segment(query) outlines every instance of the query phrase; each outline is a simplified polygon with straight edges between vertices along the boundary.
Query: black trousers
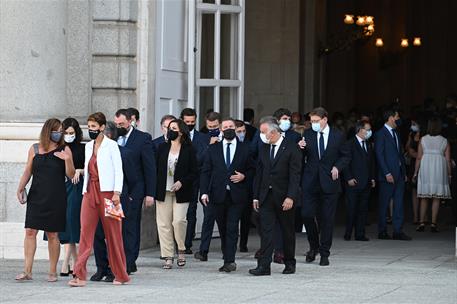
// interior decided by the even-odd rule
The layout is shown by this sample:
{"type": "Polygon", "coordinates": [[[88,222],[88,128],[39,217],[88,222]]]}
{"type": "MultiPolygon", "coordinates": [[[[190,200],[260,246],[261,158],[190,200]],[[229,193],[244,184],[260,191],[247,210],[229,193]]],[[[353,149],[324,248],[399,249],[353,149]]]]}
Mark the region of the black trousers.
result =
{"type": "Polygon", "coordinates": [[[214,227],[215,222],[217,221],[218,228],[221,241],[221,249],[224,256],[225,242],[225,220],[217,218],[217,212],[216,208],[212,208],[210,203],[207,207],[203,206],[204,217],[203,219],[201,235],[201,240],[199,250],[201,253],[208,254],[213,233],[214,227]]]}
{"type": "Polygon", "coordinates": [[[196,217],[198,205],[199,183],[195,182],[193,186],[193,191],[192,200],[189,204],[188,210],[187,213],[187,228],[186,232],[185,245],[186,249],[190,249],[192,247],[195,234],[197,219],[196,217]]]}
{"type": "MultiPolygon", "coordinates": [[[[128,196],[121,195],[121,201],[125,217],[123,220],[123,225],[122,229],[124,250],[126,257],[127,266],[133,265],[136,261],[139,255],[141,230],[141,224],[142,200],[130,200],[128,196]]],[[[104,232],[101,224],[99,221],[95,235],[94,242],[94,252],[97,268],[102,271],[107,271],[109,264],[104,232]]]]}
{"type": "Polygon", "coordinates": [[[238,238],[239,230],[239,222],[243,211],[246,205],[233,202],[229,191],[227,191],[225,202],[222,204],[211,204],[207,207],[213,211],[216,215],[216,219],[217,223],[221,223],[221,231],[223,228],[224,232],[225,238],[221,239],[224,256],[224,263],[231,263],[235,262],[235,257],[237,249],[238,238]]]}
{"type": "Polygon", "coordinates": [[[355,238],[361,238],[365,236],[365,226],[367,218],[369,202],[369,199],[371,191],[371,182],[363,189],[354,189],[350,187],[346,187],[346,228],[345,235],[351,236],[354,228],[355,228],[355,238]]]}
{"type": "Polygon", "coordinates": [[[320,255],[328,257],[330,254],[330,249],[332,244],[334,221],[339,193],[325,193],[319,189],[320,191],[312,193],[308,193],[304,199],[302,207],[302,214],[311,251],[312,250],[319,250],[320,255]]]}
{"type": "Polygon", "coordinates": [[[261,205],[259,210],[262,233],[261,234],[261,256],[258,261],[259,266],[270,267],[272,260],[272,256],[275,245],[274,239],[276,222],[278,222],[282,233],[284,260],[285,265],[293,266],[296,264],[295,255],[295,207],[289,210],[285,211],[282,210],[282,202],[276,202],[270,190],[265,200],[261,205]]]}

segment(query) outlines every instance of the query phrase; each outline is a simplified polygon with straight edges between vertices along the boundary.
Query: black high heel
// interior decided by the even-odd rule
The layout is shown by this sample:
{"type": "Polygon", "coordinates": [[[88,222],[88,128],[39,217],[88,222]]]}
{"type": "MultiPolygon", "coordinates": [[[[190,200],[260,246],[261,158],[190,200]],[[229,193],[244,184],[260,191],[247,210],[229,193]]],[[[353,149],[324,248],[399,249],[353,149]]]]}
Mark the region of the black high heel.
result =
{"type": "Polygon", "coordinates": [[[431,223],[431,225],[430,229],[432,233],[436,233],[440,231],[438,229],[436,223],[431,223]]]}
{"type": "Polygon", "coordinates": [[[417,232],[424,232],[425,230],[425,224],[422,222],[416,229],[417,232]]]}
{"type": "Polygon", "coordinates": [[[74,271],[70,270],[70,265],[68,265],[68,272],[64,273],[66,272],[61,272],[60,275],[62,277],[66,277],[71,276],[69,275],[74,273],[72,272],[74,271]]]}

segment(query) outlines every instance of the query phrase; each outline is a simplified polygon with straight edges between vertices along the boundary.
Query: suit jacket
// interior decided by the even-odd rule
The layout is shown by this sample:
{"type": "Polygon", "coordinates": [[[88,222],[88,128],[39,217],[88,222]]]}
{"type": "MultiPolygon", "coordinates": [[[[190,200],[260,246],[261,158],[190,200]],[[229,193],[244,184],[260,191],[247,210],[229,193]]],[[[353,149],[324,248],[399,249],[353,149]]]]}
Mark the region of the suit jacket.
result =
{"type": "Polygon", "coordinates": [[[364,189],[371,184],[371,180],[375,180],[375,157],[373,149],[371,145],[367,143],[367,153],[362,147],[359,141],[355,135],[350,139],[348,140],[346,144],[350,154],[351,160],[347,167],[343,170],[343,174],[346,188],[347,186],[349,189],[360,190],[364,189]],[[349,186],[346,182],[352,179],[358,180],[355,186],[349,186]]]}
{"type": "MultiPolygon", "coordinates": [[[[256,128],[256,132],[250,144],[250,149],[251,153],[255,159],[258,157],[259,150],[263,145],[263,143],[260,138],[260,131],[256,128]]],[[[300,134],[296,132],[291,129],[290,128],[287,132],[286,130],[284,137],[290,141],[293,142],[298,143],[301,139],[301,138],[300,134]]]]}
{"type": "MultiPolygon", "coordinates": [[[[193,192],[192,190],[194,181],[198,175],[198,171],[196,155],[194,148],[189,144],[183,144],[180,150],[174,174],[174,182],[181,181],[182,186],[176,193],[176,197],[177,203],[187,203],[191,201],[193,192]]],[[[172,144],[164,142],[159,146],[157,154],[158,157],[157,162],[157,190],[156,199],[159,201],[165,201],[168,168],[168,158],[171,145],[172,144]]]]}
{"type": "Polygon", "coordinates": [[[331,171],[333,167],[336,167],[341,175],[343,171],[348,164],[350,160],[349,152],[345,144],[345,138],[341,132],[334,128],[330,127],[327,146],[321,160],[319,157],[318,144],[317,137],[317,133],[311,129],[306,130],[303,135],[307,144],[303,151],[304,157],[304,163],[302,183],[302,189],[305,196],[309,193],[312,193],[320,190],[321,188],[324,193],[337,193],[341,192],[341,187],[340,178],[334,181],[332,177],[331,171]]]}
{"type": "Polygon", "coordinates": [[[375,133],[375,151],[378,167],[378,180],[386,182],[386,177],[389,173],[393,175],[394,180],[405,179],[406,169],[405,160],[403,154],[403,149],[400,136],[398,132],[396,134],[398,139],[399,145],[399,150],[397,147],[394,139],[389,130],[384,126],[375,133]]]}
{"type": "Polygon", "coordinates": [[[196,153],[196,155],[198,163],[198,168],[200,169],[203,163],[205,157],[205,153],[208,147],[210,140],[209,135],[204,133],[199,132],[196,130],[194,130],[194,134],[192,140],[192,146],[193,146],[196,153]]]}
{"type": "Polygon", "coordinates": [[[294,201],[294,205],[298,204],[300,197],[300,176],[302,159],[300,151],[296,143],[286,138],[285,137],[277,152],[273,162],[270,161],[270,145],[262,143],[258,157],[256,173],[254,178],[253,195],[253,199],[257,199],[261,205],[266,198],[271,190],[275,201],[281,205],[286,198],[290,198],[294,201]]]}
{"type": "MultiPolygon", "coordinates": [[[[116,142],[105,136],[104,136],[97,153],[97,163],[100,186],[100,190],[104,192],[112,191],[123,192],[123,181],[124,177],[123,170],[123,164],[118,146],[116,142]]],[[[95,140],[92,140],[85,145],[85,160],[84,171],[83,194],[87,192],[87,188],[89,180],[88,164],[93,154],[94,144],[95,140]]]]}
{"type": "Polygon", "coordinates": [[[233,160],[227,169],[223,151],[223,143],[222,141],[209,146],[201,172],[200,183],[200,193],[209,195],[209,202],[213,204],[220,204],[225,203],[227,191],[227,184],[230,188],[230,192],[233,203],[238,204],[248,204],[249,195],[250,181],[253,175],[255,167],[254,162],[250,154],[248,144],[237,141],[237,144],[233,160]],[[230,181],[230,177],[236,171],[245,175],[245,179],[237,184],[230,181]]]}
{"type": "Polygon", "coordinates": [[[160,145],[165,142],[165,138],[162,134],[162,136],[156,138],[152,141],[153,145],[153,150],[155,159],[157,159],[157,152],[160,145]]]}
{"type": "Polygon", "coordinates": [[[146,196],[150,196],[155,197],[156,193],[156,164],[153,149],[152,139],[150,134],[135,129],[134,128],[122,150],[122,159],[125,178],[126,180],[124,184],[127,185],[127,193],[133,200],[142,200],[146,196]]]}
{"type": "Polygon", "coordinates": [[[245,122],[246,132],[246,139],[249,139],[247,140],[252,141],[257,131],[258,131],[257,128],[256,128],[250,124],[246,124],[245,122]]]}

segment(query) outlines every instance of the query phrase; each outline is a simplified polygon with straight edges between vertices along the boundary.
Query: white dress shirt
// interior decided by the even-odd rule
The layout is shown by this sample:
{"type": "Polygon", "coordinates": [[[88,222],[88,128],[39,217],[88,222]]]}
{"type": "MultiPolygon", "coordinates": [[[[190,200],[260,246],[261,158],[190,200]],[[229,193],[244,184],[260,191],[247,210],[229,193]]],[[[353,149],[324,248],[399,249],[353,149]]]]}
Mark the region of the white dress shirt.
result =
{"type": "Polygon", "coordinates": [[[225,139],[223,139],[222,144],[223,144],[223,148],[224,162],[226,161],[227,144],[230,143],[230,165],[233,161],[237,145],[237,141],[236,138],[231,141],[229,141],[225,139]]]}
{"type": "Polygon", "coordinates": [[[281,145],[284,139],[283,135],[282,137],[281,135],[280,137],[276,143],[272,144],[270,144],[270,150],[269,154],[270,156],[271,152],[272,145],[275,145],[274,156],[275,159],[276,157],[276,156],[279,150],[279,148],[281,145]]]}
{"type": "Polygon", "coordinates": [[[318,151],[320,154],[319,149],[320,140],[321,132],[323,133],[324,143],[324,150],[326,150],[328,142],[329,135],[330,129],[329,125],[327,123],[327,125],[322,131],[318,132],[317,133],[317,143],[318,151]]]}
{"type": "Polygon", "coordinates": [[[195,133],[195,129],[193,129],[193,130],[189,132],[190,137],[191,141],[193,141],[194,133],[195,133]]]}
{"type": "MultiPolygon", "coordinates": [[[[356,137],[359,143],[364,151],[367,152],[367,150],[365,148],[366,146],[364,146],[364,140],[357,135],[356,136],[356,137]]],[[[366,145],[366,141],[365,144],[366,145]]]]}

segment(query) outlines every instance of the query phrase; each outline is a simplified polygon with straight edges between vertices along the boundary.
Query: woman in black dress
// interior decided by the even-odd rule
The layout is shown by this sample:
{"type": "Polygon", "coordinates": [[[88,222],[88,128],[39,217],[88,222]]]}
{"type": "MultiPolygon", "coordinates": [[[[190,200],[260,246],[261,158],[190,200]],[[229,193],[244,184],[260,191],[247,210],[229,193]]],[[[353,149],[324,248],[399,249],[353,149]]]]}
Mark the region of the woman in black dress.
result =
{"type": "Polygon", "coordinates": [[[32,280],[32,269],[36,247],[36,236],[39,230],[45,231],[49,240],[48,245],[50,264],[50,269],[48,277],[49,282],[57,281],[56,269],[60,251],[60,245],[57,233],[65,231],[66,219],[66,208],[67,202],[65,182],[65,176],[73,178],[75,171],[70,147],[65,147],[63,143],[62,124],[58,119],[53,118],[46,121],[41,131],[39,143],[32,145],[29,150],[25,170],[20,180],[17,195],[19,202],[23,204],[27,203],[25,226],[24,255],[25,254],[24,271],[15,278],[19,281],[32,280]],[[33,175],[33,179],[29,194],[25,196],[25,187],[33,175]]]}
{"type": "Polygon", "coordinates": [[[58,236],[61,244],[64,244],[65,254],[61,269],[61,276],[67,276],[72,272],[71,270],[76,261],[77,255],[77,251],[76,244],[79,243],[80,235],[80,215],[82,199],[82,194],[84,170],[85,150],[85,145],[81,143],[82,139],[82,131],[76,119],[72,118],[67,118],[61,123],[64,131],[64,137],[65,145],[69,147],[72,153],[75,170],[74,178],[66,180],[67,203],[66,222],[66,228],[65,232],[60,232],[58,236]]]}

